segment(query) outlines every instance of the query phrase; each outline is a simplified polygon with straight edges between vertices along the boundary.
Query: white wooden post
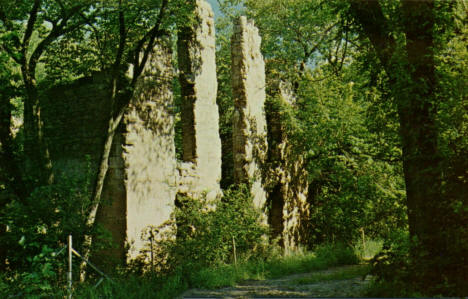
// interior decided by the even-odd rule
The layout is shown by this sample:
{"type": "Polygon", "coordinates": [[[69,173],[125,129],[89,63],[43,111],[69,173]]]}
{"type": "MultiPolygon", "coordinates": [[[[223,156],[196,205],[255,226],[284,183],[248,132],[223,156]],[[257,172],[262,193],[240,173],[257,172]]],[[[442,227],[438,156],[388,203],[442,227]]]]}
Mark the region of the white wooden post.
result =
{"type": "Polygon", "coordinates": [[[69,235],[68,238],[68,269],[68,298],[71,299],[72,297],[72,235],[69,235]]]}
{"type": "Polygon", "coordinates": [[[237,260],[236,249],[236,245],[234,236],[232,236],[233,249],[234,261],[235,266],[237,267],[237,260]]]}

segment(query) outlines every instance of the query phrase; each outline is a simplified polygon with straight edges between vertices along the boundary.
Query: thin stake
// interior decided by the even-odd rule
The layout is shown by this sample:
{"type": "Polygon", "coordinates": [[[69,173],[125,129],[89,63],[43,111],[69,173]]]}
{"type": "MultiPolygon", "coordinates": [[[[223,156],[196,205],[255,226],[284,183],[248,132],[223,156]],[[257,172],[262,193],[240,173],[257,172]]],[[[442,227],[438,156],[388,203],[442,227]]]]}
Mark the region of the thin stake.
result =
{"type": "Polygon", "coordinates": [[[102,276],[104,277],[113,283],[115,282],[111,279],[104,273],[100,270],[93,264],[88,260],[79,254],[76,250],[72,249],[73,254],[74,254],[87,264],[90,266],[97,272],[102,276]]]}
{"type": "Polygon", "coordinates": [[[232,236],[233,247],[234,263],[237,268],[237,261],[236,250],[236,246],[234,236],[232,236]]]}
{"type": "Polygon", "coordinates": [[[72,297],[72,249],[73,251],[72,244],[72,235],[69,235],[68,238],[68,264],[69,268],[68,275],[68,298],[71,299],[72,297]]]}
{"type": "Polygon", "coordinates": [[[151,246],[151,270],[154,274],[154,261],[153,246],[153,237],[151,234],[150,238],[151,246]]]}
{"type": "Polygon", "coordinates": [[[364,228],[361,228],[362,245],[363,247],[363,254],[365,257],[366,253],[366,246],[365,235],[364,228]]]}

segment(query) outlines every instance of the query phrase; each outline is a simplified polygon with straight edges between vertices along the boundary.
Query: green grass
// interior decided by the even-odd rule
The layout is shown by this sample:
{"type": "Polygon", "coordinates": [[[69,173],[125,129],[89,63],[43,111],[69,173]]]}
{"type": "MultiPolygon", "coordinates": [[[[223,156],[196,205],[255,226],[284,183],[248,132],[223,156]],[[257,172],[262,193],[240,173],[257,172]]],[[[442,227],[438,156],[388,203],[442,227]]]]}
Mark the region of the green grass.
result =
{"type": "Polygon", "coordinates": [[[369,260],[373,258],[382,248],[383,244],[383,240],[366,240],[364,244],[361,242],[355,245],[354,250],[355,248],[355,254],[361,259],[365,260],[369,260]]]}
{"type": "Polygon", "coordinates": [[[361,265],[348,269],[344,269],[340,271],[331,273],[325,273],[321,274],[319,273],[315,274],[311,274],[305,277],[303,277],[292,280],[292,284],[299,285],[313,284],[324,281],[340,280],[351,279],[357,277],[363,277],[368,274],[370,269],[368,265],[361,265]]]}
{"type": "MultiPolygon", "coordinates": [[[[173,298],[190,288],[197,288],[212,289],[234,285],[245,280],[256,280],[276,278],[287,275],[326,269],[335,266],[358,263],[359,261],[352,248],[347,248],[343,246],[324,245],[319,247],[313,252],[300,252],[283,257],[279,256],[268,260],[251,260],[239,262],[236,266],[232,264],[201,269],[185,276],[179,273],[172,274],[164,277],[144,277],[132,276],[115,279],[117,283],[113,284],[109,282],[104,283],[96,289],[91,286],[80,286],[75,294],[75,298],[173,298]]],[[[351,275],[350,272],[343,275],[351,275]]]]}
{"type": "Polygon", "coordinates": [[[222,265],[218,267],[203,269],[190,277],[190,286],[197,288],[207,288],[209,289],[235,285],[238,282],[244,280],[256,280],[276,278],[287,275],[327,269],[334,266],[359,263],[359,261],[352,249],[339,245],[325,245],[320,247],[314,252],[300,252],[283,257],[279,257],[264,261],[260,260],[254,261],[246,261],[237,265],[222,265]]]}
{"type": "Polygon", "coordinates": [[[73,298],[84,298],[95,299],[110,298],[114,299],[147,298],[174,298],[188,288],[187,281],[181,277],[181,275],[176,273],[163,278],[159,277],[142,277],[131,275],[131,276],[114,279],[114,283],[106,281],[96,288],[92,285],[82,285],[78,287],[73,295],[73,298]]]}

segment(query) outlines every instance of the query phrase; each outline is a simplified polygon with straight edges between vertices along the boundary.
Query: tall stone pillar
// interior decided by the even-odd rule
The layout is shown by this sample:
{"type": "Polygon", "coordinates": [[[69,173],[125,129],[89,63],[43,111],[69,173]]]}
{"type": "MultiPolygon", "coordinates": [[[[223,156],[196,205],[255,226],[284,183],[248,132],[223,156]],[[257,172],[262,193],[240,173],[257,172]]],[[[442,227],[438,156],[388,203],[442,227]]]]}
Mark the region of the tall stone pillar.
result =
{"type": "Polygon", "coordinates": [[[203,192],[208,192],[208,198],[217,197],[221,192],[219,183],[221,179],[221,142],[219,134],[219,113],[216,101],[217,87],[215,52],[215,39],[214,14],[209,4],[203,0],[195,0],[195,7],[196,23],[179,29],[178,44],[179,80],[181,85],[182,101],[182,113],[183,157],[184,163],[180,166],[182,183],[181,192],[192,196],[197,197],[203,192]]]}
{"type": "Polygon", "coordinates": [[[158,227],[169,219],[174,207],[176,191],[176,161],[174,139],[174,117],[172,112],[173,100],[172,88],[174,73],[172,63],[172,55],[169,41],[160,40],[157,44],[148,60],[136,86],[134,97],[124,119],[126,130],[124,137],[125,184],[127,193],[126,208],[127,227],[126,234],[130,249],[128,253],[129,258],[135,257],[144,246],[144,240],[141,239],[142,231],[149,226],[158,227]]]}
{"type": "MultiPolygon", "coordinates": [[[[287,252],[293,250],[299,245],[304,243],[303,237],[305,228],[309,213],[309,207],[307,202],[308,190],[308,182],[307,178],[308,174],[305,168],[305,162],[301,153],[295,153],[287,132],[277,105],[271,105],[267,111],[269,150],[269,160],[271,167],[267,180],[269,186],[272,186],[268,193],[269,211],[269,221],[274,237],[279,237],[281,244],[287,252]]],[[[294,106],[296,101],[295,97],[289,85],[280,82],[278,86],[272,88],[275,92],[277,97],[274,101],[281,101],[281,106],[294,106]]]]}
{"type": "Polygon", "coordinates": [[[116,247],[97,254],[101,257],[117,257],[122,261],[134,259],[145,246],[145,240],[142,240],[142,232],[150,226],[158,227],[169,219],[173,210],[176,190],[176,160],[175,156],[173,115],[171,111],[173,103],[172,88],[173,73],[172,56],[168,41],[159,40],[153,50],[136,85],[134,95],[121,123],[119,132],[114,139],[109,165],[109,169],[103,191],[103,202],[98,211],[97,222],[111,232],[116,247]]]}
{"type": "MultiPolygon", "coordinates": [[[[173,210],[177,187],[177,175],[174,139],[174,125],[172,88],[174,75],[170,42],[166,40],[158,40],[136,84],[134,94],[114,137],[109,159],[108,171],[105,180],[96,222],[111,234],[114,247],[104,250],[96,249],[92,256],[93,261],[104,267],[108,266],[114,270],[117,263],[124,264],[127,258],[133,259],[145,245],[141,238],[143,230],[150,226],[158,227],[169,219],[173,210]]],[[[107,132],[108,117],[111,109],[109,101],[111,84],[109,73],[101,72],[66,85],[53,87],[43,95],[45,128],[50,143],[56,145],[50,149],[58,182],[68,178],[73,178],[94,184],[107,132]]]]}
{"type": "Polygon", "coordinates": [[[235,21],[233,35],[231,41],[232,77],[232,85],[234,101],[233,134],[234,178],[237,183],[251,183],[251,191],[255,206],[264,209],[266,201],[266,193],[263,187],[263,174],[262,167],[267,157],[267,132],[264,105],[266,96],[265,91],[265,67],[263,57],[260,50],[261,40],[257,29],[251,21],[247,21],[246,17],[240,17],[235,21]]]}

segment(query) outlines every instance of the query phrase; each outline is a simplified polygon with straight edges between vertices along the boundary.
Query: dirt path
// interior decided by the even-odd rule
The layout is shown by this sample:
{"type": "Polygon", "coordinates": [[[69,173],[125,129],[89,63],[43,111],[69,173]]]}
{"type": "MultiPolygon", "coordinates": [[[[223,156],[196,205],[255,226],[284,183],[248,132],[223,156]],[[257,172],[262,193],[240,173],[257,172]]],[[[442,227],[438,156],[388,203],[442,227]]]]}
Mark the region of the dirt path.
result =
{"type": "Polygon", "coordinates": [[[333,268],[326,270],[287,276],[277,279],[254,281],[248,281],[241,283],[236,286],[213,290],[205,290],[195,289],[189,290],[182,295],[182,298],[258,298],[256,297],[293,298],[328,297],[362,297],[364,292],[370,281],[370,277],[363,279],[363,274],[367,265],[353,265],[333,268]]]}

